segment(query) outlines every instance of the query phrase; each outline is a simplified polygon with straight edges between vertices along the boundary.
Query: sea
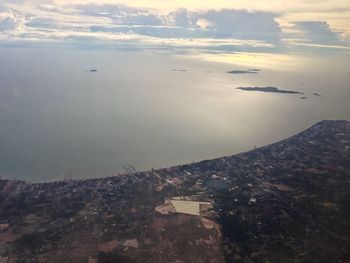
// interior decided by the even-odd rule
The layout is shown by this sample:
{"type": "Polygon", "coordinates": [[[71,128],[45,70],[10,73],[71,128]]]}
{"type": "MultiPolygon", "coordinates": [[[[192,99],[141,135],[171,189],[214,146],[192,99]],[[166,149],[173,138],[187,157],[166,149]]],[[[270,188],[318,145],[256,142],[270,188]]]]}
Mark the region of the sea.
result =
{"type": "Polygon", "coordinates": [[[46,182],[58,180],[96,178],[112,176],[125,173],[123,166],[130,165],[139,171],[167,167],[235,154],[273,143],[303,131],[317,122],[326,119],[341,119],[350,120],[350,58],[342,54],[328,53],[286,53],[282,54],[250,53],[217,54],[193,53],[171,53],[148,50],[107,50],[95,49],[0,47],[0,177],[35,182],[46,182]],[[286,94],[239,90],[238,87],[262,87],[271,86],[286,90],[300,91],[305,94],[286,94]],[[231,74],[227,71],[257,69],[256,73],[231,74]]]}

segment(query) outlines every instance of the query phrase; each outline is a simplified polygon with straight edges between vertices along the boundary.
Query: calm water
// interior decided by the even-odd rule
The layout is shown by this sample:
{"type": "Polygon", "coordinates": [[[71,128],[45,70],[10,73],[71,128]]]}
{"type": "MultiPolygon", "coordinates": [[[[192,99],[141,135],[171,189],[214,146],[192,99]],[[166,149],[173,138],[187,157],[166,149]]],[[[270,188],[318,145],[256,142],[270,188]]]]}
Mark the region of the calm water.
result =
{"type": "Polygon", "coordinates": [[[323,119],[350,119],[350,71],[349,58],[330,55],[324,57],[295,55],[286,57],[275,55],[270,57],[232,56],[223,61],[207,56],[188,58],[139,52],[52,50],[2,48],[0,52],[0,177],[13,178],[35,181],[49,181],[70,178],[88,178],[109,176],[121,172],[123,164],[132,164],[139,170],[163,167],[236,153],[274,142],[296,133],[323,119]],[[302,91],[308,99],[302,100],[299,95],[273,94],[236,90],[240,86],[271,86],[302,91]],[[230,75],[225,72],[234,69],[257,68],[263,69],[258,75],[230,75]],[[90,69],[98,69],[96,73],[86,71],[90,69]],[[172,71],[172,69],[185,69],[188,71],[172,71]],[[314,91],[323,96],[313,96],[314,91]]]}

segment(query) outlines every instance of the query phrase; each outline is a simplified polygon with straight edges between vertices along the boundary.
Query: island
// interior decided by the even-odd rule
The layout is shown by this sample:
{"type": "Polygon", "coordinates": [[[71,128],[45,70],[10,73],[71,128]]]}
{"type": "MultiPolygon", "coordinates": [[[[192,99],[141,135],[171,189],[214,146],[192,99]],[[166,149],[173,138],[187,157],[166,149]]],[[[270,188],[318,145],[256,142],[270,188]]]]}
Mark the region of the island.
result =
{"type": "Polygon", "coordinates": [[[285,90],[274,87],[273,87],[267,86],[269,87],[240,87],[236,88],[238,89],[246,91],[253,91],[266,92],[275,93],[292,94],[304,94],[304,93],[297,91],[289,90],[285,90]]]}
{"type": "Polygon", "coordinates": [[[227,71],[227,73],[232,74],[258,74],[260,70],[258,69],[250,69],[246,70],[235,70],[227,71]]]}
{"type": "Polygon", "coordinates": [[[129,168],[126,173],[111,177],[85,180],[67,180],[48,183],[35,183],[4,179],[0,180],[0,262],[100,263],[117,262],[204,262],[219,263],[232,262],[348,262],[350,254],[350,122],[333,120],[319,122],[302,132],[279,142],[235,155],[162,169],[142,172],[129,168]]]}

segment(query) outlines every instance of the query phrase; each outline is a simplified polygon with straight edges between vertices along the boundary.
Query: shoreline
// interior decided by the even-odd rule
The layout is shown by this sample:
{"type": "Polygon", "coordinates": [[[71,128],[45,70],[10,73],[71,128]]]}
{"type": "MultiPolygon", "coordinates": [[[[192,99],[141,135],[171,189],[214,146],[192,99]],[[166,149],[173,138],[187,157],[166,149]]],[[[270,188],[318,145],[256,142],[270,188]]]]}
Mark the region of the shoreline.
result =
{"type": "Polygon", "coordinates": [[[247,258],[254,262],[261,253],[271,262],[321,262],[326,257],[340,261],[347,257],[350,246],[350,237],[347,230],[350,223],[350,210],[348,204],[350,196],[350,121],[321,121],[302,132],[278,142],[239,154],[156,170],[104,178],[31,184],[19,181],[0,181],[0,259],[16,259],[24,261],[35,258],[35,262],[48,262],[52,257],[60,261],[70,258],[69,262],[103,262],[104,255],[110,257],[116,262],[122,257],[131,262],[143,262],[146,256],[149,262],[205,262],[210,258],[218,262],[235,262],[237,258],[247,258]],[[343,246],[334,246],[342,241],[343,246]]]}
{"type": "MultiPolygon", "coordinates": [[[[179,164],[167,167],[160,168],[151,170],[151,169],[144,170],[138,171],[138,174],[141,174],[153,172],[160,172],[164,170],[175,169],[185,166],[189,166],[199,164],[205,162],[217,161],[226,158],[231,158],[250,153],[256,150],[261,149],[268,148],[280,143],[287,141],[293,138],[301,135],[316,126],[329,123],[330,124],[335,123],[333,124],[340,123],[350,123],[350,121],[346,120],[321,120],[300,132],[290,136],[286,138],[263,146],[257,147],[255,149],[244,151],[231,155],[227,155],[214,158],[206,159],[201,160],[190,163],[179,164]]],[[[33,185],[49,184],[61,182],[68,182],[72,181],[76,182],[91,181],[101,180],[105,180],[116,177],[125,176],[132,176],[129,174],[121,173],[116,175],[99,177],[95,178],[73,179],[65,179],[49,181],[41,182],[33,182],[29,180],[13,179],[4,178],[0,178],[0,182],[3,181],[9,181],[22,182],[33,185]]]]}

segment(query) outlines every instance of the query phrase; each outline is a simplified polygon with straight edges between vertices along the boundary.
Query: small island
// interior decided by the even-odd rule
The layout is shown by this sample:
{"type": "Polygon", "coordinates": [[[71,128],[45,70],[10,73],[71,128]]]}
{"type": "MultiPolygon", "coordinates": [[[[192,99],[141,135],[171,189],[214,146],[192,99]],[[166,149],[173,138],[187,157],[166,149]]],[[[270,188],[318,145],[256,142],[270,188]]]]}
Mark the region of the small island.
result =
{"type": "Polygon", "coordinates": [[[289,90],[285,90],[274,87],[238,87],[237,89],[243,90],[246,91],[255,91],[266,92],[275,93],[292,94],[304,94],[304,93],[297,91],[289,90]]]}
{"type": "Polygon", "coordinates": [[[258,69],[250,69],[246,70],[235,70],[227,71],[227,73],[232,74],[258,74],[260,70],[258,69]]]}
{"type": "Polygon", "coordinates": [[[99,71],[96,69],[90,69],[85,72],[88,72],[95,73],[99,71]]]}
{"type": "Polygon", "coordinates": [[[188,70],[184,69],[172,69],[172,71],[179,72],[185,72],[188,70]]]}

